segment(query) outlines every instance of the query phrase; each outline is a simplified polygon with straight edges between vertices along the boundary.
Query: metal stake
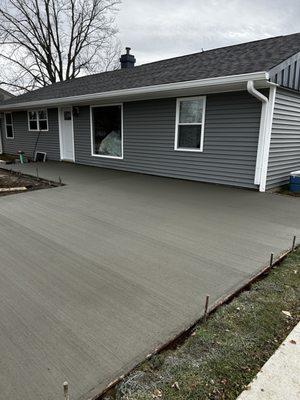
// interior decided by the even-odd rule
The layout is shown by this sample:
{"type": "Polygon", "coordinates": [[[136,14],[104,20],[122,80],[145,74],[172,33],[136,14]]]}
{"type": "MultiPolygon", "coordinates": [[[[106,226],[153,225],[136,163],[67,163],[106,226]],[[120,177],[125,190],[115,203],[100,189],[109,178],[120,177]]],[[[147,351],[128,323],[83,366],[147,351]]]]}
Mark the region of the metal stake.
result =
{"type": "Polygon", "coordinates": [[[62,184],[62,180],[60,176],[59,176],[58,180],[59,178],[59,184],[62,184]]]}
{"type": "Polygon", "coordinates": [[[204,319],[206,321],[208,313],[209,299],[210,296],[208,295],[207,294],[205,304],[204,319]]]}
{"type": "Polygon", "coordinates": [[[270,260],[270,267],[272,267],[273,266],[274,254],[275,253],[271,253],[270,260]]]}
{"type": "Polygon", "coordinates": [[[292,251],[294,251],[296,246],[296,236],[293,237],[292,251]]]}
{"type": "Polygon", "coordinates": [[[69,400],[69,390],[68,383],[66,380],[63,384],[64,396],[64,400],[69,400]]]}

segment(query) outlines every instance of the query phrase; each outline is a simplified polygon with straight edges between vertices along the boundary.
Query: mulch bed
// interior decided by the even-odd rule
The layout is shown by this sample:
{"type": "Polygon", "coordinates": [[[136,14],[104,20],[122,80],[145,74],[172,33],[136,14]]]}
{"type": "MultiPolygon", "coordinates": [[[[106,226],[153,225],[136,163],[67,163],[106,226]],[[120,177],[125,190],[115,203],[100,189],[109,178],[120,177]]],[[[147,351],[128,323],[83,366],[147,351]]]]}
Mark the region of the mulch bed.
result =
{"type": "Polygon", "coordinates": [[[9,171],[4,169],[0,169],[0,196],[5,196],[10,194],[23,193],[29,191],[35,190],[52,188],[54,187],[61,186],[61,184],[44,179],[38,178],[13,171],[9,171]],[[2,191],[1,189],[7,190],[12,189],[8,191],[2,191]]]}

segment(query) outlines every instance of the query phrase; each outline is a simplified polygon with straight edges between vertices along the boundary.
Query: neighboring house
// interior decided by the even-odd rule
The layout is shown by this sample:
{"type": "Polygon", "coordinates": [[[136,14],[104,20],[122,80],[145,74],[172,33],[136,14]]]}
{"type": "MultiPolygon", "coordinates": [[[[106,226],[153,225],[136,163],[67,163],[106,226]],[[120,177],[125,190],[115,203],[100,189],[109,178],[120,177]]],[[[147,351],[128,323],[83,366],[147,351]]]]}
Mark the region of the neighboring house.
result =
{"type": "Polygon", "coordinates": [[[4,113],[3,150],[7,153],[15,153],[21,149],[32,158],[35,149],[47,152],[48,159],[73,161],[77,163],[150,174],[257,189],[261,191],[287,183],[290,172],[300,168],[300,33],[220,48],[134,67],[135,59],[129,50],[121,58],[121,69],[58,83],[8,100],[0,105],[0,112],[4,113]]]}
{"type": "Polygon", "coordinates": [[[0,89],[0,103],[3,102],[3,101],[11,98],[15,96],[14,95],[5,90],[1,88],[0,89]]]}

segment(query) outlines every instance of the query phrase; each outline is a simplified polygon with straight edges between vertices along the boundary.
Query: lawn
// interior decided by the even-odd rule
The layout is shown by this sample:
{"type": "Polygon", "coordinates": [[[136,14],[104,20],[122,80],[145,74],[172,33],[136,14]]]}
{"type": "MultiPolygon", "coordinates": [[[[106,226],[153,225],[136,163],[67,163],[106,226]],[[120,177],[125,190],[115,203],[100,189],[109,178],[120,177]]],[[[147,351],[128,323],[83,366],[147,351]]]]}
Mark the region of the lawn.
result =
{"type": "Polygon", "coordinates": [[[199,323],[187,339],[176,347],[162,352],[154,356],[141,365],[122,381],[110,392],[104,395],[102,399],[135,400],[161,399],[180,400],[222,399],[233,400],[244,390],[271,355],[300,319],[300,298],[299,294],[300,282],[300,249],[298,248],[260,280],[254,283],[230,302],[220,307],[204,322],[199,323]]]}

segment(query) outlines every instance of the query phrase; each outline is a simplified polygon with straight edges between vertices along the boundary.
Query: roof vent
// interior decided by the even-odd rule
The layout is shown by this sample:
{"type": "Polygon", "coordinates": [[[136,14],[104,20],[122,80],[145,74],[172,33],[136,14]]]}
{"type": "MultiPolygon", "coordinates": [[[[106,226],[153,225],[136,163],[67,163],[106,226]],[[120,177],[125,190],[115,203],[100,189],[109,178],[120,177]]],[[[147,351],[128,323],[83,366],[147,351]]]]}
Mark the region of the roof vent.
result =
{"type": "Polygon", "coordinates": [[[134,67],[136,60],[133,54],[132,56],[130,53],[131,48],[130,47],[126,47],[126,54],[121,55],[120,61],[121,63],[121,69],[130,68],[134,68],[134,67]]]}

